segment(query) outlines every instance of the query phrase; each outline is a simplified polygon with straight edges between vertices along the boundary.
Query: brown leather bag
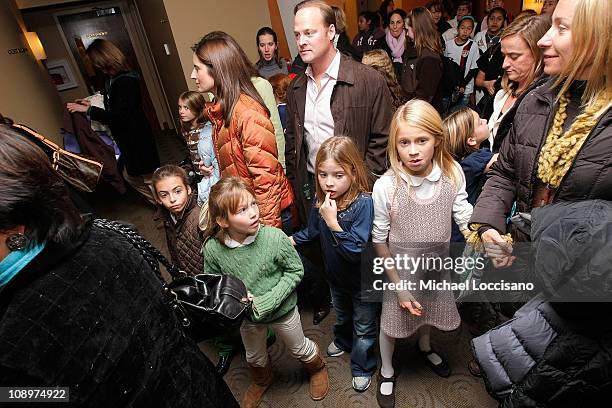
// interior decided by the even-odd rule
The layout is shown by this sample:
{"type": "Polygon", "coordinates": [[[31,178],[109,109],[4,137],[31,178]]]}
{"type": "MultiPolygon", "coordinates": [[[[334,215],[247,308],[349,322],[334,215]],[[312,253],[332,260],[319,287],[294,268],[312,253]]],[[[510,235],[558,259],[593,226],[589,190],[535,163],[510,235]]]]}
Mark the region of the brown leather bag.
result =
{"type": "Polygon", "coordinates": [[[46,149],[46,153],[51,156],[52,166],[65,181],[78,190],[89,193],[95,191],[103,168],[103,164],[99,162],[68,151],[61,148],[58,145],[26,126],[18,124],[12,124],[13,127],[25,131],[39,141],[46,149]]]}

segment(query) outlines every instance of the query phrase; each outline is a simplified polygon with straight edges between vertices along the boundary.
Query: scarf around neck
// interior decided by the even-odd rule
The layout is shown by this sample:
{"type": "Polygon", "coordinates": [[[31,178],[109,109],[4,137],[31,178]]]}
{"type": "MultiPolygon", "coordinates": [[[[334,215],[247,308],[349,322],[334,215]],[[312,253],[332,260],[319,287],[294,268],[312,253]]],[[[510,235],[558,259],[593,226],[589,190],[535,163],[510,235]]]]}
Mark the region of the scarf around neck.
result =
{"type": "Polygon", "coordinates": [[[388,45],[391,50],[393,62],[402,62],[402,56],[404,51],[405,45],[405,34],[403,31],[398,38],[393,37],[390,30],[386,34],[386,41],[388,45]]]}
{"type": "Polygon", "coordinates": [[[35,245],[31,245],[27,248],[23,250],[15,251],[10,252],[0,263],[0,287],[4,286],[12,279],[34,258],[45,248],[45,241],[41,244],[35,245]]]}

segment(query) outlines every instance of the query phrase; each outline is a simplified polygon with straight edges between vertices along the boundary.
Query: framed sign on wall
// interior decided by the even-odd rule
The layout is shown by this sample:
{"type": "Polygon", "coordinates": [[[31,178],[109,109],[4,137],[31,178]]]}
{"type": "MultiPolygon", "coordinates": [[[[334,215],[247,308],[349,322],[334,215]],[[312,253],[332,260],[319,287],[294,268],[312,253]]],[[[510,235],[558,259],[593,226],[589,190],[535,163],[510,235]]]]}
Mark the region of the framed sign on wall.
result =
{"type": "Polygon", "coordinates": [[[78,87],[74,74],[67,60],[63,59],[59,59],[46,62],[46,66],[53,82],[56,86],[59,92],[61,91],[78,87]]]}

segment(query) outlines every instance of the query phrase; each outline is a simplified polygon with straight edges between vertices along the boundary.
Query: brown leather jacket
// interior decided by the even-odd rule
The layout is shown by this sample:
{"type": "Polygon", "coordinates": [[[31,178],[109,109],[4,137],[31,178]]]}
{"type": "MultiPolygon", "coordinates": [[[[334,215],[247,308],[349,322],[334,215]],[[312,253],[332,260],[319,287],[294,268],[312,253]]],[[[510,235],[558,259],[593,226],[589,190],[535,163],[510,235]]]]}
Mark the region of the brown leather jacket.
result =
{"type": "Polygon", "coordinates": [[[221,176],[239,176],[253,188],[256,200],[259,207],[262,223],[275,227],[282,228],[281,211],[290,207],[293,202],[293,193],[288,180],[278,160],[278,154],[274,130],[273,126],[263,107],[254,100],[246,95],[242,94],[234,108],[231,120],[226,128],[219,103],[212,103],[207,105],[206,110],[213,124],[213,139],[219,163],[221,176]]]}
{"type": "Polygon", "coordinates": [[[203,273],[203,257],[202,248],[204,239],[202,233],[198,227],[200,209],[196,203],[197,192],[193,191],[186,205],[182,215],[178,218],[175,224],[171,218],[170,212],[162,206],[158,207],[158,210],[154,218],[163,220],[166,234],[166,239],[169,252],[173,263],[186,272],[191,275],[203,273]]]}
{"type": "MultiPolygon", "coordinates": [[[[390,124],[393,113],[392,99],[385,81],[381,75],[372,68],[362,64],[341,53],[338,77],[331,99],[330,107],[334,123],[334,135],[344,135],[353,139],[362,155],[369,170],[372,174],[372,181],[385,172],[388,166],[386,150],[390,124]]],[[[315,187],[309,185],[307,170],[308,153],[304,135],[304,122],[307,86],[307,76],[301,73],[290,85],[287,91],[287,105],[286,144],[285,151],[287,175],[293,185],[302,223],[307,220],[306,208],[309,208],[310,201],[304,193],[315,187]]]]}
{"type": "MultiPolygon", "coordinates": [[[[510,132],[502,143],[498,160],[491,168],[490,175],[476,204],[470,222],[490,225],[502,232],[506,231],[506,215],[511,209],[514,201],[517,200],[517,209],[521,212],[530,212],[536,185],[537,160],[557,108],[555,102],[556,90],[551,89],[554,78],[531,91],[518,106],[510,132]]],[[[554,193],[551,201],[577,201],[595,199],[612,200],[612,113],[609,109],[600,119],[587,138],[570,168],[554,193]]]]}

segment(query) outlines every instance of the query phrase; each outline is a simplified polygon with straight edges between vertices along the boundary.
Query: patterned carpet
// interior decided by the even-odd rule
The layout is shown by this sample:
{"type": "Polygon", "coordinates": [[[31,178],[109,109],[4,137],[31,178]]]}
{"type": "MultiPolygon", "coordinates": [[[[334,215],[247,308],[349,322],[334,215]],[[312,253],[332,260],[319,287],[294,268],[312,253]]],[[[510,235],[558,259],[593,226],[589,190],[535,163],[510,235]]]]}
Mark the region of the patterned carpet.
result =
{"type": "MultiPolygon", "coordinates": [[[[432,332],[432,346],[446,358],[454,373],[449,379],[442,378],[433,373],[417,350],[414,338],[398,341],[394,357],[394,364],[398,377],[397,381],[396,406],[404,408],[455,408],[496,407],[496,402],[488,396],[481,380],[471,375],[467,369],[470,353],[468,342],[470,336],[466,329],[461,328],[451,333],[432,332]]],[[[351,383],[350,356],[346,354],[333,358],[326,357],[328,363],[330,379],[330,392],[323,401],[315,402],[310,399],[308,393],[308,377],[298,361],[291,358],[281,341],[277,341],[269,350],[272,362],[275,379],[273,384],[266,394],[262,407],[365,407],[376,407],[376,381],[365,393],[358,393],[353,390],[351,383]]],[[[333,312],[318,326],[312,326],[312,313],[302,307],[301,312],[305,334],[324,349],[332,341],[332,327],[335,318],[333,312]]],[[[249,383],[249,374],[243,353],[234,358],[231,368],[225,378],[236,398],[240,401],[249,383]]],[[[204,341],[200,346],[213,362],[217,361],[213,345],[204,341]]]]}
{"type": "MultiPolygon", "coordinates": [[[[471,375],[466,367],[471,355],[468,342],[471,337],[468,331],[462,326],[458,330],[448,333],[432,331],[432,346],[446,358],[453,372],[450,378],[440,378],[430,370],[425,361],[416,350],[415,339],[398,341],[394,357],[394,365],[397,377],[396,408],[481,408],[496,407],[496,401],[489,397],[481,380],[471,375]]],[[[324,401],[313,402],[308,395],[308,376],[297,361],[290,357],[282,341],[278,340],[269,350],[273,364],[274,382],[264,398],[261,408],[331,407],[335,408],[354,407],[376,407],[376,380],[365,393],[356,393],[351,387],[350,356],[346,354],[335,358],[327,358],[330,377],[330,391],[324,401]]],[[[97,215],[111,219],[122,220],[136,226],[145,237],[167,254],[164,231],[156,227],[152,221],[153,207],[131,190],[123,196],[102,189],[91,198],[97,215]]],[[[300,309],[305,334],[312,339],[324,350],[332,339],[332,328],[335,318],[333,312],[318,326],[312,326],[312,312],[305,306],[300,309]]],[[[242,398],[250,379],[243,353],[235,357],[225,379],[238,401],[242,398]]],[[[163,163],[179,161],[182,153],[178,152],[177,139],[166,134],[157,139],[163,163]]],[[[204,342],[199,345],[215,364],[217,359],[212,343],[204,342]]]]}

